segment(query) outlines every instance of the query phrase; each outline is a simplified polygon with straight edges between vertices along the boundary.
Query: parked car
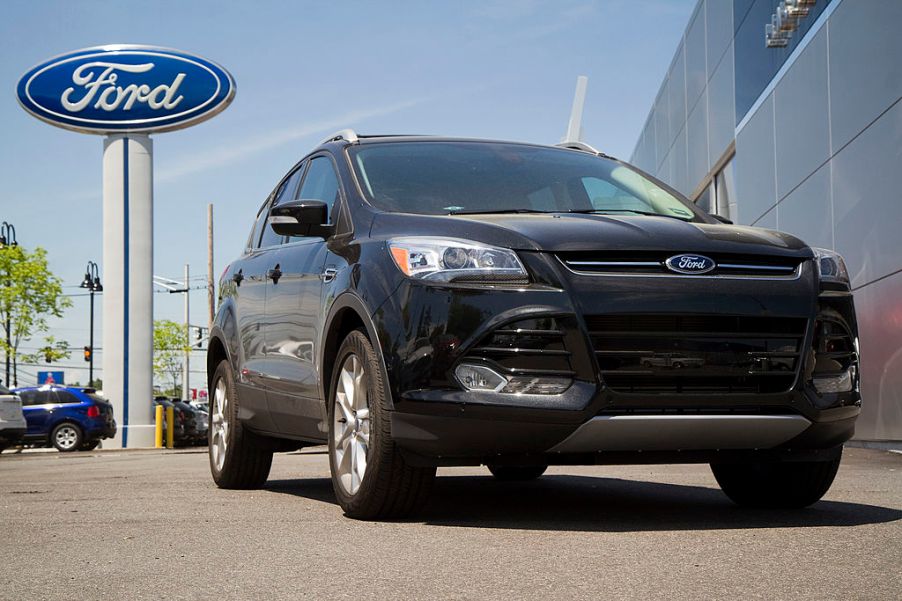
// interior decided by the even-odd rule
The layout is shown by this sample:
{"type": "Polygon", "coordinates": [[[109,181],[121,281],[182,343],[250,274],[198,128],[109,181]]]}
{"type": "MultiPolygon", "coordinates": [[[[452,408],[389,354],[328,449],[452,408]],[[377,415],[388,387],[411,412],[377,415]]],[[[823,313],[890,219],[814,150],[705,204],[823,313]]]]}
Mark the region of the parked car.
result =
{"type": "Polygon", "coordinates": [[[17,388],[16,393],[20,396],[27,425],[24,441],[37,446],[52,446],[63,453],[80,450],[91,450],[97,447],[103,439],[112,438],[116,433],[116,425],[112,405],[97,394],[95,389],[57,386],[17,388]]]}
{"type": "Polygon", "coordinates": [[[180,443],[186,445],[192,445],[197,443],[202,439],[203,435],[199,429],[199,411],[188,402],[175,398],[171,398],[170,401],[172,402],[184,425],[184,439],[180,443]]]}
{"type": "Polygon", "coordinates": [[[18,444],[25,434],[27,426],[22,407],[22,403],[20,397],[5,387],[0,384],[0,452],[11,446],[18,444]]]}
{"type": "Polygon", "coordinates": [[[818,501],[831,485],[860,410],[857,327],[849,278],[842,257],[775,230],[738,226],[706,213],[665,184],[623,162],[578,143],[565,148],[503,142],[407,136],[362,137],[347,129],[323,142],[289,171],[261,206],[242,255],[224,270],[207,359],[211,400],[210,465],[214,481],[223,488],[254,488],[266,482],[274,451],[328,443],[333,489],[345,514],[358,519],[407,515],[425,502],[438,465],[485,465],[501,480],[537,478],[552,464],[706,462],[730,499],[745,506],[802,507],[818,501]],[[692,369],[641,362],[662,353],[679,353],[692,369]],[[774,357],[791,363],[791,370],[769,368],[774,357]]]}

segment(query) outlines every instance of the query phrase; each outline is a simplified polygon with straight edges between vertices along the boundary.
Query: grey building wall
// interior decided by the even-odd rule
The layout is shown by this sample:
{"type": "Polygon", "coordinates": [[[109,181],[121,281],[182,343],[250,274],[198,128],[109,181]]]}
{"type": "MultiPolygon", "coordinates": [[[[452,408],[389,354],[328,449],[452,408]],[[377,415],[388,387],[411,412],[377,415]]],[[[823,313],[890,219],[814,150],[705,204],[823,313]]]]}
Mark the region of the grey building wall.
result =
{"type": "Polygon", "coordinates": [[[699,0],[632,155],[632,162],[667,182],[691,198],[743,224],[774,228],[793,233],[812,245],[835,249],[845,257],[855,292],[860,330],[863,408],[856,437],[871,440],[902,440],[902,102],[902,3],[898,0],[821,0],[788,49],[766,49],[784,53],[769,55],[754,45],[755,34],[764,49],[764,27],[778,0],[699,0]],[[718,173],[723,167],[736,183],[717,191],[718,173]],[[749,93],[763,72],[770,82],[757,97],[749,93]]]}

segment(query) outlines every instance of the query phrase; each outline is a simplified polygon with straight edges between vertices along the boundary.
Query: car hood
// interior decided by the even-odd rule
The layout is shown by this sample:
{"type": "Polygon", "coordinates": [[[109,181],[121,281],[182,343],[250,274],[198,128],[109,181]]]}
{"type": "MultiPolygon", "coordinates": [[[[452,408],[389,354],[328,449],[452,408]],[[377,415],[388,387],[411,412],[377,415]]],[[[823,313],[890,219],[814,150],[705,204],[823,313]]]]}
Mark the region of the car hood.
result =
{"type": "Polygon", "coordinates": [[[508,214],[439,216],[384,213],[376,216],[370,234],[376,238],[417,235],[455,237],[519,250],[557,252],[603,250],[658,250],[662,251],[758,254],[811,257],[813,253],[801,240],[785,233],[754,227],[684,221],[668,217],[646,216],[621,216],[582,214],[508,214]]]}

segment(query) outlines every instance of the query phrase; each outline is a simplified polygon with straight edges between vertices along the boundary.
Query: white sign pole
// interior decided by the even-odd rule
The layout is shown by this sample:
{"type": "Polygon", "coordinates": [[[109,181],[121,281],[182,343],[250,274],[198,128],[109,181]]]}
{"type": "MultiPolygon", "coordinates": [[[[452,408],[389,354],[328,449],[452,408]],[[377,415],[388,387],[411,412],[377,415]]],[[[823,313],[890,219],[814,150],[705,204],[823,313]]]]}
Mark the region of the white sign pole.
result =
{"type": "Polygon", "coordinates": [[[114,134],[104,138],[103,169],[103,254],[104,276],[103,313],[103,392],[113,405],[117,426],[117,434],[110,447],[152,447],[154,436],[152,409],[153,297],[152,280],[153,268],[153,194],[152,173],[153,145],[149,136],[137,134],[114,134]]]}

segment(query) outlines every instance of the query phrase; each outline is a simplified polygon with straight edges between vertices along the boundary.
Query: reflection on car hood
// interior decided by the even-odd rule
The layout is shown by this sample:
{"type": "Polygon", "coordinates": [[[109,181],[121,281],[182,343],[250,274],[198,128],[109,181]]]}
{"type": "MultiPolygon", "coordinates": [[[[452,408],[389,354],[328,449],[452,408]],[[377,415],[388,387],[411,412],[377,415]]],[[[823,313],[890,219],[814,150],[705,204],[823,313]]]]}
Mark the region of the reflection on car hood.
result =
{"type": "Polygon", "coordinates": [[[371,235],[376,238],[416,234],[455,237],[521,250],[546,251],[627,250],[647,250],[812,256],[804,243],[793,236],[772,230],[742,226],[688,222],[668,217],[586,214],[496,214],[440,216],[383,213],[374,220],[371,235]]]}

